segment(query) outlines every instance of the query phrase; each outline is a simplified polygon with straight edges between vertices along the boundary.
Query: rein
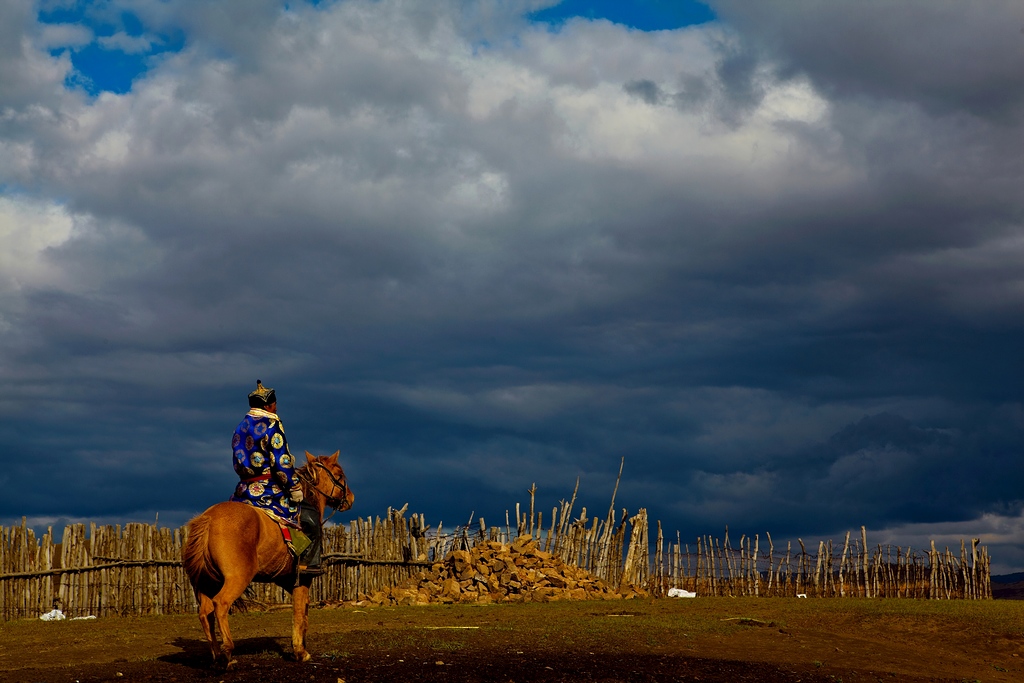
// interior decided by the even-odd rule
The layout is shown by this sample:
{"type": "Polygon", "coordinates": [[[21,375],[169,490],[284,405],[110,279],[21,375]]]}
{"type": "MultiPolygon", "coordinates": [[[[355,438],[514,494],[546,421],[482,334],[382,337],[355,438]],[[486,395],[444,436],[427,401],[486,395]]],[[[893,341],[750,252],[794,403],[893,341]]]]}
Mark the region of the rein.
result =
{"type": "Polygon", "coordinates": [[[300,478],[325,499],[326,504],[334,510],[324,523],[336,514],[338,510],[344,503],[348,495],[348,486],[344,476],[339,480],[330,469],[318,461],[313,461],[295,471],[300,478]],[[314,468],[318,468],[324,472],[335,488],[341,493],[337,496],[330,496],[318,487],[319,474],[318,470],[309,471],[314,468]]]}

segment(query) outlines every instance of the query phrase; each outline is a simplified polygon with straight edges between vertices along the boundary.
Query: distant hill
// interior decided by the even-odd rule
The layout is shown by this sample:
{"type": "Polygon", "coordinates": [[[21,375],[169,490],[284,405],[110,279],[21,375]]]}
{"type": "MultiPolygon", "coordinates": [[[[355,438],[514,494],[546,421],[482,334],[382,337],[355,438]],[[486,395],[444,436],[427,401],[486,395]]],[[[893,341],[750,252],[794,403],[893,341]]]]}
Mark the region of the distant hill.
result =
{"type": "Polygon", "coordinates": [[[995,575],[991,577],[993,599],[1001,599],[1024,600],[1024,572],[1018,572],[1004,575],[995,575]]]}

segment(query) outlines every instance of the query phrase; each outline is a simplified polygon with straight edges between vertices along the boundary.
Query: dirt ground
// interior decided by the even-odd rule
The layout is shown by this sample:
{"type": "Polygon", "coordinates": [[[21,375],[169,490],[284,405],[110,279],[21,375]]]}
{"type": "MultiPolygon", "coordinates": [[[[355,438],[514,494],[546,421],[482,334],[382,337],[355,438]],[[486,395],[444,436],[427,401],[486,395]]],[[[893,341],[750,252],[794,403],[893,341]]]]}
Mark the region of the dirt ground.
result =
{"type": "Polygon", "coordinates": [[[1024,603],[1017,601],[943,602],[903,600],[816,600],[700,598],[507,605],[321,609],[311,611],[308,645],[314,661],[303,665],[290,660],[290,612],[233,614],[238,667],[227,672],[213,668],[195,615],[163,616],[56,622],[22,621],[0,624],[0,681],[60,683],[108,681],[161,681],[212,683],[294,681],[361,683],[381,681],[530,682],[596,681],[606,683],[651,681],[824,682],[911,681],[1024,682],[1024,603]]]}

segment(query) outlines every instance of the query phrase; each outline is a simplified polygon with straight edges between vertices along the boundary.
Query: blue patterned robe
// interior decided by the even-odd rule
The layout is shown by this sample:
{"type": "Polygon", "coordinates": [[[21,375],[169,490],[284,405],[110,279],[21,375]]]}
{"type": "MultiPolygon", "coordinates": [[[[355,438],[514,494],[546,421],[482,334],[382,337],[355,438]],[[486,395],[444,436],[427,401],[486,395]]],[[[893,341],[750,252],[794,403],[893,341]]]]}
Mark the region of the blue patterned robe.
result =
{"type": "Polygon", "coordinates": [[[300,497],[300,483],[295,471],[294,457],[289,452],[282,423],[276,414],[253,407],[241,421],[235,431],[232,442],[234,468],[240,480],[230,500],[249,504],[267,510],[283,521],[298,528],[299,507],[292,497],[293,490],[300,497]]]}

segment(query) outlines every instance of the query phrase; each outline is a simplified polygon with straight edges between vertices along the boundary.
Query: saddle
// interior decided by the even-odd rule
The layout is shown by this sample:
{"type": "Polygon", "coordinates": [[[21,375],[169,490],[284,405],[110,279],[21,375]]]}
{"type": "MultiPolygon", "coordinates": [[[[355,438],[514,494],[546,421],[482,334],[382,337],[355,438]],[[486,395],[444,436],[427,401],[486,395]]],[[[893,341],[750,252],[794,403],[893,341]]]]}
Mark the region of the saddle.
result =
{"type": "Polygon", "coordinates": [[[297,562],[302,555],[312,544],[312,540],[301,530],[290,525],[268,510],[263,508],[257,508],[266,514],[277,524],[282,533],[283,539],[286,545],[293,557],[297,562]]]}

